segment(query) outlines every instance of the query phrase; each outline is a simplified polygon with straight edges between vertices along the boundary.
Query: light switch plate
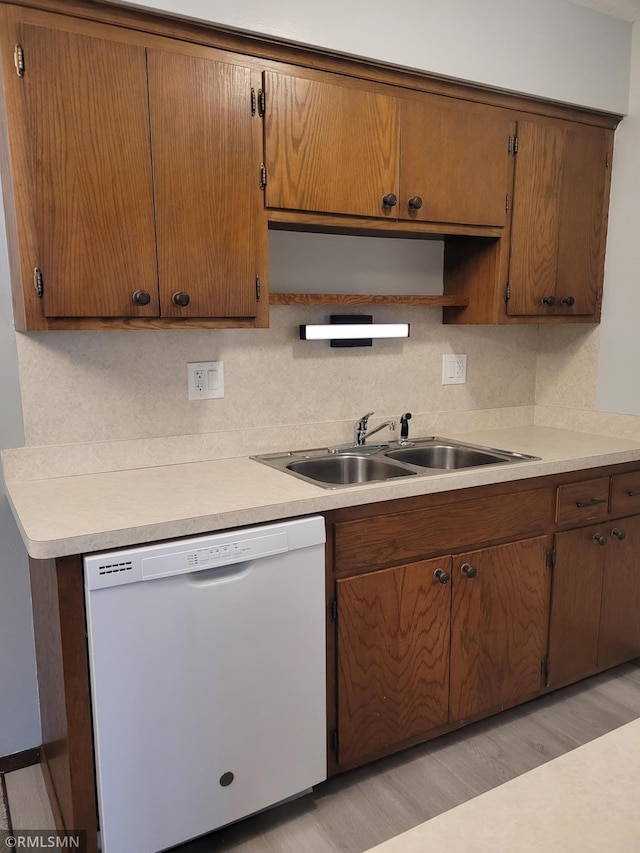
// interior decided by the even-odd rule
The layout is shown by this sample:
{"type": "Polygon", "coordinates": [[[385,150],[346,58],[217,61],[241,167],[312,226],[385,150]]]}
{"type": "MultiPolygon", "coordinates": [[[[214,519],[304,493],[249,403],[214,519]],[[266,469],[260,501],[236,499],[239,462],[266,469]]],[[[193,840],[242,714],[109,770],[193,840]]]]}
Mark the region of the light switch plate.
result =
{"type": "Polygon", "coordinates": [[[443,356],[442,385],[459,384],[466,383],[467,354],[445,354],[443,356]]]}
{"type": "Polygon", "coordinates": [[[224,385],[223,362],[214,362],[187,363],[188,391],[188,398],[191,400],[212,399],[224,397],[224,385]]]}

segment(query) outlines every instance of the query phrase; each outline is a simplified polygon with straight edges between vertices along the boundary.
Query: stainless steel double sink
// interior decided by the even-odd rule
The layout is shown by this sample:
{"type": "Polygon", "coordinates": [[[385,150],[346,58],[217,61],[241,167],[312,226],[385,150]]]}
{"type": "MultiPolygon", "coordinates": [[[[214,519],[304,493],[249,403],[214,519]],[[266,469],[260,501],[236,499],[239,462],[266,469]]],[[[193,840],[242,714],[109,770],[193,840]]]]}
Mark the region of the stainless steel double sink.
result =
{"type": "Polygon", "coordinates": [[[433,436],[394,444],[358,445],[336,448],[325,448],[259,455],[251,458],[322,487],[333,489],[348,486],[388,481],[398,478],[422,476],[430,476],[448,471],[473,468],[480,466],[515,463],[540,459],[538,457],[506,450],[468,444],[445,438],[433,436]]]}

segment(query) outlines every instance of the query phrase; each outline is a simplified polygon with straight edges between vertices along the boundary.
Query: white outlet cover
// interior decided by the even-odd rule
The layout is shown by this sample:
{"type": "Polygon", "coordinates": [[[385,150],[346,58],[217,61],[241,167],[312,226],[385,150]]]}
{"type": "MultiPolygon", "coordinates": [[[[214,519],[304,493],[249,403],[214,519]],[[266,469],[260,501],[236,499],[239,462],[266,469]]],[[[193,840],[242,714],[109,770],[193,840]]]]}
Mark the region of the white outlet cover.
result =
{"type": "Polygon", "coordinates": [[[224,397],[224,383],[223,362],[214,362],[187,363],[188,395],[188,400],[216,399],[224,397]]]}
{"type": "Polygon", "coordinates": [[[466,384],[467,354],[443,354],[442,377],[442,385],[459,384],[466,384]]]}

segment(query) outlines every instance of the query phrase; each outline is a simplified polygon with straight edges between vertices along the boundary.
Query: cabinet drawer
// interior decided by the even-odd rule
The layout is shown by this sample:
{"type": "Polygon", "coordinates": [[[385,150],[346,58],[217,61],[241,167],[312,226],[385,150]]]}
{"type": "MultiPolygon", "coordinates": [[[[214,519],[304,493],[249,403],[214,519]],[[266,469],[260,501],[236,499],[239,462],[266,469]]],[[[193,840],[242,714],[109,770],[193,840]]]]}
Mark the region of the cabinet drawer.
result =
{"type": "Polygon", "coordinates": [[[561,524],[585,522],[596,520],[606,517],[608,513],[609,487],[610,481],[607,477],[559,486],[557,490],[556,521],[561,524]]]}
{"type": "Polygon", "coordinates": [[[410,562],[438,552],[454,552],[469,546],[503,539],[524,537],[537,532],[543,532],[553,519],[553,488],[527,491],[512,495],[503,495],[459,501],[451,504],[337,523],[335,527],[335,567],[338,572],[360,571],[405,562],[410,562]]]}
{"type": "Polygon", "coordinates": [[[625,514],[628,512],[640,512],[640,469],[639,471],[617,475],[612,477],[611,498],[611,512],[617,514],[625,514]]]}

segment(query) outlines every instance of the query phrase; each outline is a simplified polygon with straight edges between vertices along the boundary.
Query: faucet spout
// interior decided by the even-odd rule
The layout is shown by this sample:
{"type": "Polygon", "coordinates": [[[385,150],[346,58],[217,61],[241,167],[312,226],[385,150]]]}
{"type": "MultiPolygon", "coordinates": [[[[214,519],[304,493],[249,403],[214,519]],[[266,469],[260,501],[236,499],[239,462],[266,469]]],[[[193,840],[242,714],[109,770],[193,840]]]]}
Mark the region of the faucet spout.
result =
{"type": "Polygon", "coordinates": [[[354,433],[354,445],[362,446],[366,443],[366,439],[385,428],[389,428],[394,431],[396,427],[396,422],[392,420],[383,423],[369,430],[368,428],[368,421],[373,412],[370,412],[360,418],[355,426],[354,433]]]}

